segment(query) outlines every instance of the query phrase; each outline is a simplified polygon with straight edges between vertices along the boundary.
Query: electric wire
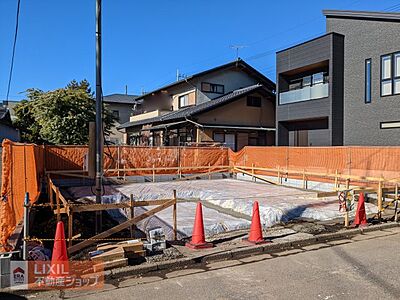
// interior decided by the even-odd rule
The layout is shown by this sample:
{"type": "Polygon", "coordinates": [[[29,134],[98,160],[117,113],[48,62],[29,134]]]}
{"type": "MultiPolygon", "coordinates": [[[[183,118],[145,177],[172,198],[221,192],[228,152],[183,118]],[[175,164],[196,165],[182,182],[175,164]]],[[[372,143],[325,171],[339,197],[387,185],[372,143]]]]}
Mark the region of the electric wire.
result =
{"type": "Polygon", "coordinates": [[[15,53],[17,40],[19,24],[20,6],[20,0],[18,0],[17,5],[16,19],[16,23],[14,35],[13,46],[11,61],[9,75],[8,84],[7,88],[6,101],[10,100],[9,99],[9,96],[12,78],[13,69],[14,65],[15,53]]]}

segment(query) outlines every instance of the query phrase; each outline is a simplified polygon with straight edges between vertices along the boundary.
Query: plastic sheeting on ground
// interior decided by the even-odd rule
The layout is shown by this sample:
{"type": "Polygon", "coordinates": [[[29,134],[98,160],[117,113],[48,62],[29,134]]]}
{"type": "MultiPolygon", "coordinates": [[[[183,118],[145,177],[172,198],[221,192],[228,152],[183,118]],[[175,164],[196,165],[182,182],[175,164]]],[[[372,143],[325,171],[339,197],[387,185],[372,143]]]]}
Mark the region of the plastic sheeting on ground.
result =
{"type": "MultiPolygon", "coordinates": [[[[344,217],[339,211],[338,197],[315,198],[315,193],[281,186],[230,179],[222,179],[220,180],[208,180],[152,183],[139,183],[105,187],[105,195],[122,194],[126,200],[131,193],[135,200],[151,200],[172,198],[173,190],[176,189],[178,199],[186,199],[190,201],[197,199],[202,201],[206,207],[208,203],[214,205],[216,210],[223,213],[220,215],[224,218],[228,215],[236,218],[242,214],[242,219],[250,219],[252,212],[252,205],[255,200],[259,201],[261,221],[264,227],[269,227],[278,223],[298,219],[322,221],[326,221],[344,217]]],[[[185,206],[178,206],[178,220],[179,228],[188,226],[192,228],[195,206],[189,206],[186,210],[185,206]],[[179,223],[181,219],[187,223],[179,223]]],[[[85,197],[93,199],[90,189],[86,187],[76,187],[67,189],[76,199],[85,197]]],[[[219,233],[225,231],[222,227],[218,228],[219,219],[213,215],[207,217],[205,209],[204,214],[206,222],[214,222],[214,229],[210,233],[219,233]]],[[[167,228],[170,228],[172,212],[166,210],[156,216],[168,224],[167,228]]],[[[366,203],[366,210],[367,214],[377,213],[377,207],[372,204],[366,203]]],[[[232,225],[244,228],[245,223],[232,225]]],[[[184,229],[185,234],[192,231],[184,229]]]]}

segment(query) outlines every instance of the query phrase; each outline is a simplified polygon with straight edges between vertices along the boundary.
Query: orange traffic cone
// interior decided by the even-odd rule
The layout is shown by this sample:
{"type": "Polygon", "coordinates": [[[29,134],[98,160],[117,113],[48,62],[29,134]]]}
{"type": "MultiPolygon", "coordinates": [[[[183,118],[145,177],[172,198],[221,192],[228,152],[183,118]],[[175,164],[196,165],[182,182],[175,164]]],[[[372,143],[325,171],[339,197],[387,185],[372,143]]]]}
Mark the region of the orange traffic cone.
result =
{"type": "Polygon", "coordinates": [[[365,202],[364,193],[360,193],[359,196],[359,198],[357,208],[355,219],[353,225],[361,225],[361,226],[369,224],[367,222],[365,207],[365,202]]]}
{"type": "Polygon", "coordinates": [[[212,243],[207,243],[205,240],[204,226],[203,221],[202,206],[200,202],[197,205],[194,225],[191,242],[186,242],[186,247],[193,249],[201,249],[214,247],[212,243]]]}
{"type": "Polygon", "coordinates": [[[252,220],[250,229],[249,236],[245,241],[255,244],[265,243],[266,242],[263,237],[261,224],[259,212],[259,206],[258,201],[255,201],[253,205],[252,220]]]}
{"type": "Polygon", "coordinates": [[[53,249],[51,263],[50,273],[49,277],[54,278],[58,278],[68,276],[69,272],[69,264],[68,260],[66,243],[64,231],[64,225],[62,221],[59,221],[57,224],[53,249]]]}

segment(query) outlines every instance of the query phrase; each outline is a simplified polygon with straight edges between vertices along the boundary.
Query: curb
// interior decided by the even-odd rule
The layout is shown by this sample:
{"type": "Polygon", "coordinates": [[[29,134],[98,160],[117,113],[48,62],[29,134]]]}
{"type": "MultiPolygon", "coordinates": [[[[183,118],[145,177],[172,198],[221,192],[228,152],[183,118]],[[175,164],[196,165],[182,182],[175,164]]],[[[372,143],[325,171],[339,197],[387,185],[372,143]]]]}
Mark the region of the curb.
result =
{"type": "Polygon", "coordinates": [[[105,279],[115,279],[135,275],[142,275],[147,273],[169,269],[170,270],[181,269],[191,265],[200,264],[208,264],[214,262],[245,257],[265,253],[273,253],[292,249],[314,244],[320,242],[325,242],[339,239],[352,237],[358,234],[363,234],[367,232],[378,231],[393,228],[400,227],[400,223],[390,222],[392,223],[387,223],[369,226],[364,228],[359,228],[349,229],[337,232],[317,235],[313,237],[292,241],[285,241],[245,247],[231,250],[228,250],[208,255],[206,254],[191,258],[186,257],[165,261],[125,267],[106,271],[104,275],[105,279]]]}

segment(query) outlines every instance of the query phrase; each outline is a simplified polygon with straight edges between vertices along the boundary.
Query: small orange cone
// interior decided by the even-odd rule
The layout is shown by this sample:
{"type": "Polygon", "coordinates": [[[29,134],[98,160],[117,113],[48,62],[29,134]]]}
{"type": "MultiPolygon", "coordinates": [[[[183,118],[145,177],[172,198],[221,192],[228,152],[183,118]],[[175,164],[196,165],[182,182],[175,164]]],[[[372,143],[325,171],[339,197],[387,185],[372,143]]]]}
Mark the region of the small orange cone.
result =
{"type": "Polygon", "coordinates": [[[365,207],[365,200],[364,193],[360,193],[359,196],[359,198],[357,208],[355,219],[353,225],[359,225],[364,226],[368,224],[367,221],[365,207]]]}
{"type": "Polygon", "coordinates": [[[259,244],[264,243],[266,242],[263,237],[261,224],[259,212],[259,206],[258,201],[255,201],[253,205],[252,220],[250,229],[249,236],[245,241],[255,244],[259,244]]]}
{"type": "Polygon", "coordinates": [[[202,249],[214,247],[212,243],[207,243],[205,240],[204,226],[203,221],[202,206],[200,202],[197,205],[196,209],[196,213],[194,225],[191,242],[186,242],[186,247],[193,249],[202,249]]]}
{"type": "Polygon", "coordinates": [[[58,278],[68,276],[69,272],[69,265],[67,251],[65,236],[64,231],[64,225],[62,221],[59,221],[57,224],[53,249],[51,263],[50,273],[49,277],[54,278],[58,278]]]}

